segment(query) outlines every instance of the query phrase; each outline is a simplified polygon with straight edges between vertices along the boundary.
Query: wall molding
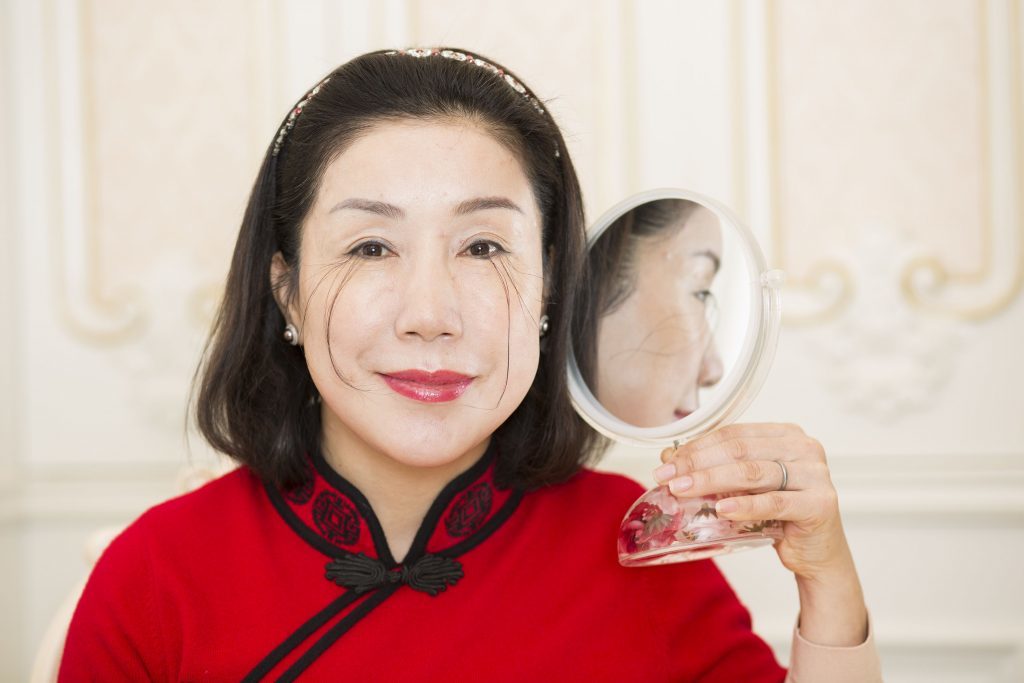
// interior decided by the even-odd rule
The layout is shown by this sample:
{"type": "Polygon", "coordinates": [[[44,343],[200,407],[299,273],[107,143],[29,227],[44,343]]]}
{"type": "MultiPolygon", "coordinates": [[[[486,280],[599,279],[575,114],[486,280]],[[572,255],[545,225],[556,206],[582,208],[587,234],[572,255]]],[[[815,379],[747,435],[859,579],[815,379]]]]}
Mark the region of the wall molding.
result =
{"type": "Polygon", "coordinates": [[[67,465],[41,465],[22,467],[3,489],[0,498],[0,525],[7,523],[79,521],[83,519],[105,521],[131,519],[152,506],[188,491],[233,468],[225,459],[184,464],[175,462],[125,463],[110,462],[67,465]]]}
{"type": "Polygon", "coordinates": [[[934,256],[923,256],[908,262],[902,274],[901,287],[904,298],[919,310],[946,315],[961,321],[978,321],[990,318],[1010,307],[1024,287],[1024,221],[1021,217],[1021,191],[1024,186],[1024,129],[1021,125],[1024,109],[1022,98],[1021,63],[1024,58],[1020,41],[1020,0],[979,0],[976,4],[979,39],[978,64],[979,101],[981,108],[979,134],[982,163],[978,171],[982,179],[983,203],[981,221],[982,263],[974,270],[958,272],[934,256]],[[1004,289],[993,296],[984,297],[977,291],[993,278],[996,261],[1004,260],[1012,273],[1004,289]],[[941,295],[956,288],[963,290],[957,302],[943,301],[941,295]],[[1012,246],[997,244],[996,233],[1012,246]],[[1006,187],[1000,187],[1000,178],[1011,180],[1006,187]]]}
{"type": "MultiPolygon", "coordinates": [[[[1009,308],[1024,289],[1024,221],[1020,218],[1024,184],[1024,130],[1021,125],[1024,100],[1021,67],[1022,60],[1020,0],[980,0],[974,5],[977,28],[978,86],[977,98],[981,111],[977,143],[981,152],[982,204],[976,228],[981,245],[981,264],[973,270],[960,271],[931,254],[931,244],[918,245],[918,254],[906,260],[892,285],[900,301],[923,314],[965,322],[986,321],[1009,308]]],[[[787,228],[779,188],[783,180],[780,166],[782,153],[779,67],[778,4],[742,4],[742,17],[736,20],[736,31],[746,30],[747,48],[761,58],[756,62],[744,60],[745,68],[734,74],[734,88],[750,106],[751,116],[765,120],[764,126],[754,124],[749,159],[756,172],[748,188],[757,211],[750,222],[766,224],[768,258],[787,273],[787,287],[795,299],[783,316],[784,323],[791,326],[819,325],[836,321],[857,297],[859,282],[844,259],[824,257],[814,263],[790,264],[786,256],[787,228]]]]}
{"type": "Polygon", "coordinates": [[[135,337],[147,322],[137,288],[110,293],[102,281],[97,232],[100,218],[98,189],[99,173],[95,144],[97,130],[91,21],[92,2],[57,4],[51,0],[43,5],[43,33],[45,37],[42,66],[48,85],[47,128],[56,133],[49,149],[50,187],[56,200],[51,218],[53,293],[56,298],[56,311],[67,330],[81,341],[101,346],[117,345],[135,337]]]}
{"type": "MultiPolygon", "coordinates": [[[[1024,453],[999,454],[832,454],[829,461],[844,517],[852,523],[944,527],[971,524],[1024,526],[1024,453]]],[[[190,465],[178,462],[131,463],[107,462],[67,465],[38,465],[9,470],[0,505],[0,523],[18,520],[60,520],[86,517],[107,519],[135,514],[190,487],[197,477],[214,476],[231,468],[230,461],[202,459],[190,465]]],[[[650,486],[655,452],[618,450],[610,452],[599,465],[600,470],[622,473],[650,486]]]]}
{"type": "MultiPolygon", "coordinates": [[[[901,525],[941,527],[977,523],[1024,525],[1024,452],[1000,454],[829,454],[829,462],[833,481],[839,494],[842,513],[846,522],[863,523],[883,522],[888,526],[901,525]]],[[[657,463],[657,453],[651,450],[618,448],[608,453],[599,466],[601,470],[623,473],[646,485],[653,485],[651,472],[657,463]]]]}

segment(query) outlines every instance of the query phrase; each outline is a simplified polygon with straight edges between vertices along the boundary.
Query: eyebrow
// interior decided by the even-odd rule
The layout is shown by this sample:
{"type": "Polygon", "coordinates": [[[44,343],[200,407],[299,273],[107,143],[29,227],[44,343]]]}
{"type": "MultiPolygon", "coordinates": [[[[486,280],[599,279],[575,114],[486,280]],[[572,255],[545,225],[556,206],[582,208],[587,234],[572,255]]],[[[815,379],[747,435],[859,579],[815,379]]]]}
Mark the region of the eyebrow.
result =
{"type": "Polygon", "coordinates": [[[523,214],[523,210],[516,204],[507,198],[498,196],[480,197],[464,201],[457,205],[453,211],[453,215],[462,215],[479,211],[493,209],[502,209],[511,210],[523,214]]]}
{"type": "Polygon", "coordinates": [[[716,275],[720,268],[721,263],[720,259],[717,254],[710,250],[699,250],[691,253],[691,256],[705,256],[709,258],[713,261],[714,267],[714,271],[716,275]]]}
{"type": "Polygon", "coordinates": [[[359,198],[351,198],[340,202],[330,209],[329,214],[342,210],[349,209],[362,211],[371,213],[394,219],[400,219],[405,217],[405,213],[400,207],[384,202],[359,198]]]}
{"type": "MultiPolygon", "coordinates": [[[[349,209],[367,212],[393,219],[401,219],[405,217],[403,209],[395,205],[380,201],[358,198],[351,198],[340,202],[330,209],[329,214],[340,210],[349,209]]],[[[454,207],[452,214],[458,216],[490,209],[502,209],[511,210],[523,214],[523,210],[508,198],[497,196],[490,197],[479,197],[463,201],[454,207]]]]}

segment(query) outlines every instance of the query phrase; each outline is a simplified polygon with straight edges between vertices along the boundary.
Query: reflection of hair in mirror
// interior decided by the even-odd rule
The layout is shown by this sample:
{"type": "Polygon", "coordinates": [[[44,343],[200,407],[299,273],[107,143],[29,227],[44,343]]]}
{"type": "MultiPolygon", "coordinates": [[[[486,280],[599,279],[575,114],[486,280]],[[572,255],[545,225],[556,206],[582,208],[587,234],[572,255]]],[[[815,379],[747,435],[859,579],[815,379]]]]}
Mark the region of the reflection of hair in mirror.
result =
{"type": "Polygon", "coordinates": [[[581,296],[581,305],[577,323],[573,336],[574,350],[582,377],[593,393],[597,396],[597,339],[600,320],[623,303],[636,288],[635,254],[641,238],[669,238],[684,225],[686,220],[701,206],[693,201],[676,198],[664,198],[643,203],[620,216],[604,231],[588,252],[584,292],[581,296]]]}
{"type": "Polygon", "coordinates": [[[308,477],[303,454],[318,450],[321,427],[318,395],[301,350],[280,341],[285,322],[269,283],[270,261],[279,250],[289,267],[289,281],[274,284],[290,294],[298,291],[300,228],[314,201],[322,175],[332,159],[376,123],[406,120],[446,121],[466,119],[485,128],[521,161],[542,215],[542,243],[550,325],[537,374],[525,399],[493,435],[500,454],[496,474],[503,483],[532,488],[563,480],[598,453],[605,442],[580,419],[570,404],[566,375],[569,326],[584,249],[584,217],[578,180],[560,130],[547,112],[541,112],[501,76],[470,63],[437,56],[421,58],[381,51],[363,55],[335,69],[295,119],[276,156],[270,140],[242,221],[223,298],[194,383],[196,420],[200,431],[214,448],[251,467],[263,480],[284,487],[300,484],[308,477]]]}

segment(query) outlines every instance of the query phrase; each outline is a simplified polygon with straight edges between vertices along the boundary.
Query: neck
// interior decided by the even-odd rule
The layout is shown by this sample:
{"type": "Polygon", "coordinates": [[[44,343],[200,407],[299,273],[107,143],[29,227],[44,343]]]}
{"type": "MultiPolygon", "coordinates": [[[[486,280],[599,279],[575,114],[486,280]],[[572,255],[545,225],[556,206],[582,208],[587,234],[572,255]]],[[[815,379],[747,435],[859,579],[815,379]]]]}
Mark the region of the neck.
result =
{"type": "Polygon", "coordinates": [[[395,560],[401,562],[408,552],[416,534],[430,507],[446,484],[479,461],[489,445],[489,438],[465,452],[439,465],[424,466],[410,465],[376,449],[358,437],[330,415],[325,414],[321,441],[324,458],[331,467],[360,491],[370,503],[385,535],[390,550],[395,560]]]}

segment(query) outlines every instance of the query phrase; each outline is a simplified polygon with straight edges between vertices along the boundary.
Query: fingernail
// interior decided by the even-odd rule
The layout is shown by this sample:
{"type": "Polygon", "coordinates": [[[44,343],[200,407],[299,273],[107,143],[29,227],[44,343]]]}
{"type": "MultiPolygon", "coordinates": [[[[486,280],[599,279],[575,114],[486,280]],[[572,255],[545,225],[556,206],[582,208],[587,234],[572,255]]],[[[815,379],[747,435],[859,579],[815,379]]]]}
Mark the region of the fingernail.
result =
{"type": "Polygon", "coordinates": [[[716,502],[716,512],[728,514],[734,512],[738,509],[738,505],[736,501],[729,499],[716,502]]]}
{"type": "Polygon", "coordinates": [[[676,473],[675,463],[667,463],[658,467],[654,472],[654,477],[657,482],[662,483],[672,478],[676,473]]]}
{"type": "Polygon", "coordinates": [[[669,489],[673,494],[677,494],[687,490],[693,485],[693,481],[692,477],[687,476],[683,476],[672,480],[669,483],[669,489]]]}

